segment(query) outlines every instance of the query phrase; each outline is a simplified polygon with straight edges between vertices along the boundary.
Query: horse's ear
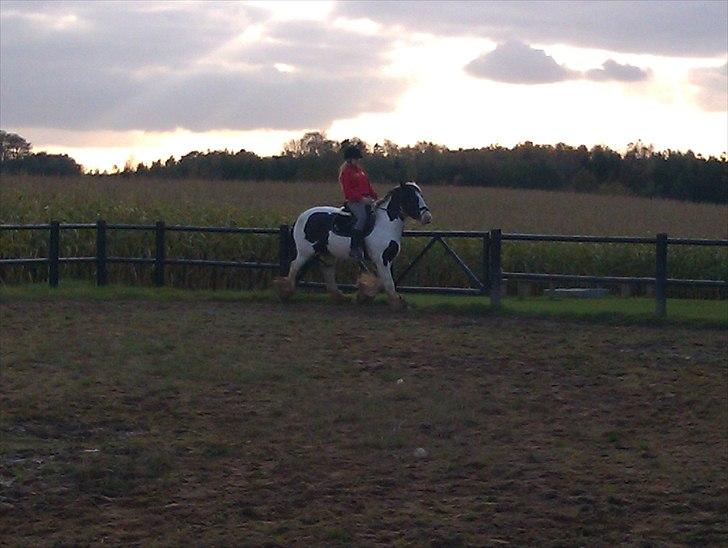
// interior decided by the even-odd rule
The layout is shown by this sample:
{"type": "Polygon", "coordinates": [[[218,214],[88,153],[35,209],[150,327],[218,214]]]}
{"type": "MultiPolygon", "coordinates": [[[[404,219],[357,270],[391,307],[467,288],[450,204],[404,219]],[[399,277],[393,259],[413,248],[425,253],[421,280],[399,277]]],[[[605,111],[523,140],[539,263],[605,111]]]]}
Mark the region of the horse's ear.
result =
{"type": "Polygon", "coordinates": [[[400,188],[405,188],[406,184],[403,180],[401,183],[400,181],[400,188]]]}

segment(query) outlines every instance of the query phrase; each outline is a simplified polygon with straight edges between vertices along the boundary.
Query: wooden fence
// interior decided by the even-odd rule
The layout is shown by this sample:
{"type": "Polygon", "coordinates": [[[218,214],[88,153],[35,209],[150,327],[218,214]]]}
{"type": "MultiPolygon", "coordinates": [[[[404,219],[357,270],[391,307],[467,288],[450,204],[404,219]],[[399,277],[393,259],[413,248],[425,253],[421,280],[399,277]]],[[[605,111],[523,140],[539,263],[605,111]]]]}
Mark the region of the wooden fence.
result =
{"type": "MultiPolygon", "coordinates": [[[[667,286],[728,289],[728,281],[720,280],[686,279],[669,278],[667,266],[668,245],[728,247],[728,240],[712,239],[669,238],[667,234],[658,234],[654,237],[615,237],[503,233],[499,228],[488,231],[404,231],[404,237],[428,237],[429,241],[408,265],[394,276],[400,292],[480,295],[489,296],[492,306],[500,307],[504,281],[513,280],[524,282],[614,284],[652,284],[655,289],[655,315],[662,318],[667,314],[667,286]],[[513,272],[503,271],[501,264],[503,241],[560,242],[634,244],[655,245],[655,277],[588,276],[564,274],[513,272]],[[441,245],[470,281],[470,287],[439,287],[405,286],[399,284],[437,243],[441,245]],[[448,244],[444,238],[476,238],[483,243],[478,275],[448,244]]],[[[0,230],[43,230],[49,233],[48,258],[0,258],[0,265],[47,265],[49,285],[56,288],[59,283],[59,265],[71,263],[95,263],[96,283],[101,286],[108,284],[108,264],[148,264],[154,267],[154,284],[161,287],[165,284],[165,267],[181,265],[269,270],[285,276],[291,260],[291,233],[288,224],[275,228],[247,228],[168,225],[162,220],[152,224],[111,224],[99,219],[96,223],[62,223],[55,221],[45,224],[0,224],[0,230]],[[166,257],[166,233],[175,232],[194,232],[269,235],[278,237],[278,259],[277,263],[205,260],[166,257]],[[155,231],[155,257],[117,257],[107,255],[107,234],[109,230],[155,231]],[[96,230],[96,255],[84,257],[60,257],[60,239],[62,230],[96,230]]],[[[302,286],[321,287],[320,283],[302,282],[302,286]]],[[[342,285],[342,289],[354,289],[353,285],[342,285]]]]}

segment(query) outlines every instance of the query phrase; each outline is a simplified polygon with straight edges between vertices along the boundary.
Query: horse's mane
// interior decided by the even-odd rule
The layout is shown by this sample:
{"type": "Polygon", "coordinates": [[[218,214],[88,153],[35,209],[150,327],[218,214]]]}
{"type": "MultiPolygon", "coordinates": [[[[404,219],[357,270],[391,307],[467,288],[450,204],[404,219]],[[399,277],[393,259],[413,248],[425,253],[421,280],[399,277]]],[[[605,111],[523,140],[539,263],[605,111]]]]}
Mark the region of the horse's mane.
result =
{"type": "Polygon", "coordinates": [[[374,202],[373,207],[375,208],[379,207],[384,203],[391,198],[393,193],[396,189],[391,189],[386,195],[379,199],[374,202]]]}
{"type": "MultiPolygon", "coordinates": [[[[392,197],[395,192],[402,188],[399,184],[398,186],[389,191],[385,196],[379,199],[374,202],[374,208],[378,207],[392,197]]],[[[404,184],[414,186],[417,190],[421,192],[420,187],[416,183],[412,182],[408,182],[404,184]]]]}

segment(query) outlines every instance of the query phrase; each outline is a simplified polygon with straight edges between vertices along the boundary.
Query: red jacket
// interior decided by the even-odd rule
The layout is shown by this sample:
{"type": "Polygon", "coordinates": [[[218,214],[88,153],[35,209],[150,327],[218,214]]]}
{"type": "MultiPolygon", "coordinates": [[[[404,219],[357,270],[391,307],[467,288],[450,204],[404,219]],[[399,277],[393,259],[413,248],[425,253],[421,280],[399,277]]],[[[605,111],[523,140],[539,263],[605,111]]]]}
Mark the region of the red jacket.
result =
{"type": "Polygon", "coordinates": [[[372,187],[366,174],[363,169],[352,164],[346,163],[340,172],[339,179],[344,195],[346,201],[359,202],[364,197],[370,197],[374,199],[379,198],[372,187]]]}

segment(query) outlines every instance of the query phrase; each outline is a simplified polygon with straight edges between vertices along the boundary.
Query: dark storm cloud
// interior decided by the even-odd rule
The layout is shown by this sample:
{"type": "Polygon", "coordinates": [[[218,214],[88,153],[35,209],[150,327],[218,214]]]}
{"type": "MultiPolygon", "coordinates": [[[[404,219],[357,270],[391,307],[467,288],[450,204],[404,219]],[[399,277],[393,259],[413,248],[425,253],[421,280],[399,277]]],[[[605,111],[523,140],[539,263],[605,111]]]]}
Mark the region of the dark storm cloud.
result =
{"type": "Polygon", "coordinates": [[[477,58],[465,67],[466,71],[473,76],[511,84],[544,84],[584,78],[597,81],[612,81],[633,82],[645,80],[649,77],[649,72],[638,67],[626,64],[620,64],[611,59],[607,60],[602,67],[583,72],[568,69],[542,50],[533,48],[526,44],[512,41],[499,45],[492,51],[477,58]]]}
{"type": "Polygon", "coordinates": [[[327,126],[335,119],[388,108],[403,89],[401,82],[375,75],[381,63],[386,41],[327,29],[324,23],[291,24],[268,21],[269,14],[237,3],[58,3],[2,2],[0,109],[3,126],[32,126],[74,129],[132,129],[165,130],[181,127],[198,131],[217,129],[292,129],[327,126]],[[265,39],[241,45],[234,40],[254,23],[265,23],[265,39]],[[295,73],[283,74],[272,68],[276,62],[296,66],[295,73]]]}
{"type": "Polygon", "coordinates": [[[156,3],[122,2],[9,2],[2,1],[2,32],[1,39],[3,60],[21,55],[29,59],[49,63],[53,62],[80,61],[93,64],[99,68],[133,69],[143,65],[162,64],[169,66],[182,66],[192,58],[215,48],[231,38],[248,24],[260,21],[260,14],[254,10],[242,10],[233,5],[228,17],[223,17],[221,10],[225,7],[211,2],[207,10],[195,10],[182,4],[173,4],[167,9],[156,3]],[[77,17],[77,23],[60,28],[53,23],[71,15],[77,17]]]}
{"type": "Polygon", "coordinates": [[[495,50],[478,58],[466,66],[466,71],[474,76],[507,83],[524,84],[536,84],[551,83],[565,80],[572,77],[572,73],[549,56],[542,50],[535,49],[518,42],[508,42],[498,46],[495,50]]]}
{"type": "Polygon", "coordinates": [[[475,35],[491,38],[499,42],[516,38],[524,42],[549,44],[562,43],[583,47],[607,49],[611,51],[679,56],[724,56],[728,48],[728,34],[725,29],[728,16],[728,2],[718,0],[670,1],[516,1],[510,0],[497,2],[475,1],[462,2],[446,1],[377,1],[348,1],[337,4],[337,14],[352,17],[366,17],[383,24],[398,24],[410,31],[416,30],[438,34],[475,35]]]}
{"type": "Polygon", "coordinates": [[[642,81],[649,78],[649,72],[633,65],[625,64],[620,64],[610,58],[603,64],[602,68],[589,70],[584,74],[587,79],[598,81],[611,81],[634,82],[642,81]]]}
{"type": "Polygon", "coordinates": [[[30,82],[27,87],[3,81],[3,124],[74,129],[107,129],[118,130],[139,129],[164,131],[180,127],[192,130],[265,128],[274,129],[321,127],[335,119],[361,112],[381,110],[390,106],[382,97],[396,97],[402,90],[396,82],[382,82],[377,87],[378,94],[362,93],[362,81],[357,78],[331,78],[281,73],[275,70],[260,70],[248,74],[200,72],[189,76],[155,78],[134,82],[117,73],[82,85],[52,72],[46,75],[46,80],[30,82]],[[4,98],[17,97],[23,92],[23,100],[16,103],[4,98]],[[53,94],[44,92],[53,85],[53,94]]]}

